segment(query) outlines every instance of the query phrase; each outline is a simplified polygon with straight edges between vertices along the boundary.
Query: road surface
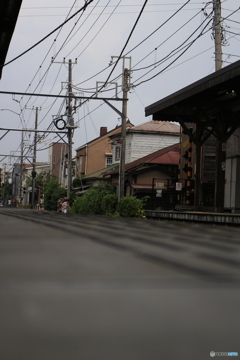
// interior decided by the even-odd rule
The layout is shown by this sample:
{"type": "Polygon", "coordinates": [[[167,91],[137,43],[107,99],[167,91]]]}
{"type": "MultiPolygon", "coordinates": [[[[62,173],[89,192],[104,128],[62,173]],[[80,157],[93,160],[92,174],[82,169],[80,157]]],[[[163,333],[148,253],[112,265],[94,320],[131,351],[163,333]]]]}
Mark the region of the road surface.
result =
{"type": "Polygon", "coordinates": [[[240,228],[186,223],[103,217],[53,213],[44,211],[0,208],[0,360],[176,360],[201,360],[210,358],[210,352],[236,352],[240,355],[240,318],[239,314],[240,296],[240,228]]]}

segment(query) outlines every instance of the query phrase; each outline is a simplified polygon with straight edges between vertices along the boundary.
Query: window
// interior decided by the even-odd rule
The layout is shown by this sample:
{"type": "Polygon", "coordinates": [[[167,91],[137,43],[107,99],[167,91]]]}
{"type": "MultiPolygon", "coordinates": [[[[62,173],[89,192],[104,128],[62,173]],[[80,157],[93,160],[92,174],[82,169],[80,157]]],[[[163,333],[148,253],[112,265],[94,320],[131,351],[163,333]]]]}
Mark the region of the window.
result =
{"type": "Polygon", "coordinates": [[[78,160],[79,162],[79,171],[81,174],[82,171],[82,166],[83,168],[82,164],[83,166],[82,161],[82,156],[80,156],[78,160]]]}
{"type": "Polygon", "coordinates": [[[116,146],[115,149],[115,160],[120,160],[120,146],[116,146]]]}
{"type": "Polygon", "coordinates": [[[112,155],[106,155],[106,167],[108,167],[112,165],[112,155]]]}

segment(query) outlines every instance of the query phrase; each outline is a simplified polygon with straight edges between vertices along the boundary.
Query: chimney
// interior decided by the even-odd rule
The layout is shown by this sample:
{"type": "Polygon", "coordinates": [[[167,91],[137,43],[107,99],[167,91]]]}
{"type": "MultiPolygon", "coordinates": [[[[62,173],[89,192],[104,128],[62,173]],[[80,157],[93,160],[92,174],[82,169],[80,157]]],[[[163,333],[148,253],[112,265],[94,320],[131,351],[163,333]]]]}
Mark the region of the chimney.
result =
{"type": "Polygon", "coordinates": [[[107,132],[107,127],[100,127],[100,136],[102,136],[106,134],[107,132]]]}

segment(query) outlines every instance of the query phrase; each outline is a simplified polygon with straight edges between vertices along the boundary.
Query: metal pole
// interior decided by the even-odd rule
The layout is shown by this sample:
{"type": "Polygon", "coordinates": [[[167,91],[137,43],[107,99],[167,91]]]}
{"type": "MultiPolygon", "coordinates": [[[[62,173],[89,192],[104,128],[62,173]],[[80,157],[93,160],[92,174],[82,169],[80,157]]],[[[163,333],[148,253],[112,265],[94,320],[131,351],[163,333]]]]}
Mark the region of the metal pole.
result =
{"type": "MultiPolygon", "coordinates": [[[[35,187],[36,169],[36,159],[37,141],[37,132],[35,132],[34,139],[34,148],[33,159],[32,176],[32,192],[31,207],[33,210],[35,203],[35,187]]],[[[38,107],[36,108],[35,119],[35,130],[37,130],[38,126],[38,107]]]]}
{"type": "Polygon", "coordinates": [[[72,61],[70,58],[69,63],[69,67],[68,86],[68,103],[67,107],[68,111],[68,122],[67,126],[68,130],[68,176],[67,193],[67,197],[69,200],[71,191],[72,183],[72,129],[74,125],[73,123],[72,110],[72,65],[72,61]]]}
{"type": "Polygon", "coordinates": [[[122,112],[122,116],[121,137],[121,147],[120,168],[120,174],[119,181],[120,179],[119,190],[119,198],[120,198],[124,197],[125,193],[125,164],[126,144],[126,128],[127,110],[127,106],[128,86],[128,80],[129,72],[127,68],[124,69],[123,78],[123,97],[122,112]]]}
{"type": "Polygon", "coordinates": [[[21,166],[20,171],[20,183],[19,200],[19,204],[22,204],[23,196],[22,186],[23,178],[23,155],[24,145],[23,141],[24,137],[24,132],[22,132],[21,137],[21,163],[20,168],[21,166]]]}
{"type": "Polygon", "coordinates": [[[222,41],[221,37],[222,33],[221,28],[221,0],[215,0],[213,1],[214,19],[214,24],[213,22],[214,28],[215,50],[215,71],[217,71],[221,69],[222,67],[222,47],[221,45],[222,41]]]}
{"type": "MultiPolygon", "coordinates": [[[[217,145],[216,164],[215,187],[215,201],[214,199],[215,207],[215,212],[220,212],[224,211],[224,195],[225,173],[226,149],[226,139],[217,139],[217,145]]],[[[222,66],[222,40],[221,17],[221,0],[214,0],[214,17],[215,51],[215,71],[221,70],[222,66]]]]}

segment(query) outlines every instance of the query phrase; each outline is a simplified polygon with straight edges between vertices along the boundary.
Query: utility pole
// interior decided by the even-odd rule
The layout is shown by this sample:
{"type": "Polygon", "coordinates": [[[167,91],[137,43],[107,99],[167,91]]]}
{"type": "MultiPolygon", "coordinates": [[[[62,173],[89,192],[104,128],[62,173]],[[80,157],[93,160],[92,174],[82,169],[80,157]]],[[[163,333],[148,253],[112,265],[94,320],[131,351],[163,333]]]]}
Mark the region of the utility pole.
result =
{"type": "Polygon", "coordinates": [[[20,206],[22,204],[23,196],[23,190],[22,186],[23,178],[23,160],[24,144],[24,132],[22,132],[21,137],[21,155],[20,172],[20,181],[19,202],[20,206]]]}
{"type": "Polygon", "coordinates": [[[123,70],[123,82],[122,86],[123,92],[122,115],[121,136],[121,148],[120,165],[120,169],[119,167],[120,174],[119,178],[120,182],[119,187],[119,199],[121,199],[125,194],[125,167],[126,145],[126,132],[127,110],[127,103],[129,87],[128,81],[129,77],[129,71],[126,67],[123,70]]]}
{"type": "Polygon", "coordinates": [[[67,112],[67,116],[68,120],[66,126],[68,130],[68,174],[67,195],[68,200],[70,197],[71,192],[72,188],[72,138],[73,134],[74,124],[72,113],[72,99],[73,95],[72,90],[72,61],[70,58],[68,65],[68,93],[67,112]]]}
{"type": "MultiPolygon", "coordinates": [[[[69,200],[72,188],[72,146],[73,130],[77,127],[74,123],[73,116],[73,110],[72,101],[73,97],[72,84],[72,69],[73,63],[71,59],[69,59],[68,64],[68,88],[66,112],[67,114],[67,122],[66,127],[67,131],[68,143],[68,162],[67,183],[67,197],[69,200]]],[[[77,59],[75,59],[75,63],[73,64],[77,64],[77,59]]],[[[65,64],[65,57],[63,61],[64,62],[60,62],[65,64]]]]}
{"type": "Polygon", "coordinates": [[[213,0],[214,19],[213,23],[213,27],[215,44],[215,71],[219,71],[222,67],[222,36],[221,17],[221,0],[213,0]]]}
{"type": "MultiPolygon", "coordinates": [[[[36,160],[37,142],[37,131],[36,131],[34,136],[34,148],[33,159],[32,176],[32,195],[31,204],[31,208],[34,209],[35,201],[35,187],[36,169],[36,160]]],[[[35,131],[38,127],[38,107],[36,107],[35,118],[35,131]]]]}

